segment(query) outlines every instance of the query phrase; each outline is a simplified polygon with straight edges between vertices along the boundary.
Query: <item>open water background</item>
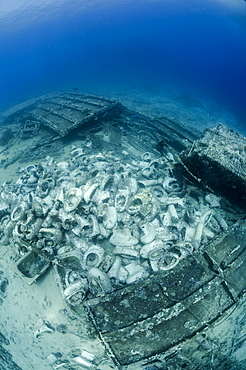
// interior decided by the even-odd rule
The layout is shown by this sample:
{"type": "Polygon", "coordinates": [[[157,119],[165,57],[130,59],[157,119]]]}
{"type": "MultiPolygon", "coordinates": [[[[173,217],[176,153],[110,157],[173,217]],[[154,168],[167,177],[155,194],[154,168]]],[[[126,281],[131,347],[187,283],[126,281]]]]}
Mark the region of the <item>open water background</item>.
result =
{"type": "Polygon", "coordinates": [[[125,0],[90,0],[28,0],[1,0],[0,7],[0,112],[35,96],[55,91],[78,89],[82,92],[95,93],[101,89],[105,91],[140,89],[157,93],[166,88],[177,89],[195,98],[209,99],[232,113],[241,127],[246,126],[246,2],[242,0],[125,0]]]}

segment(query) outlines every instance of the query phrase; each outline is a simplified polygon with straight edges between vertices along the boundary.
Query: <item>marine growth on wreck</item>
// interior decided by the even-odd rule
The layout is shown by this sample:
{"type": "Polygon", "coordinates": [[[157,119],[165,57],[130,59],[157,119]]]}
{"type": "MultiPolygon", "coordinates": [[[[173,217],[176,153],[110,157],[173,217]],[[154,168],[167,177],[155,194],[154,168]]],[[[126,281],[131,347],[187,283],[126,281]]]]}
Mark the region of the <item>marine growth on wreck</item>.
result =
{"type": "Polygon", "coordinates": [[[137,159],[127,152],[123,152],[122,158],[110,152],[95,153],[88,138],[78,146],[71,145],[69,155],[62,163],[49,156],[39,163],[19,169],[20,177],[15,183],[4,183],[1,190],[1,235],[3,241],[11,244],[16,264],[16,270],[29,284],[33,282],[53,263],[56,268],[64,297],[70,305],[75,306],[87,298],[108,293],[156,273],[174,268],[177,264],[227,227],[226,214],[221,210],[219,197],[212,193],[199,190],[192,185],[176,179],[173,169],[175,159],[170,151],[164,156],[156,157],[149,152],[145,152],[137,159]]]}

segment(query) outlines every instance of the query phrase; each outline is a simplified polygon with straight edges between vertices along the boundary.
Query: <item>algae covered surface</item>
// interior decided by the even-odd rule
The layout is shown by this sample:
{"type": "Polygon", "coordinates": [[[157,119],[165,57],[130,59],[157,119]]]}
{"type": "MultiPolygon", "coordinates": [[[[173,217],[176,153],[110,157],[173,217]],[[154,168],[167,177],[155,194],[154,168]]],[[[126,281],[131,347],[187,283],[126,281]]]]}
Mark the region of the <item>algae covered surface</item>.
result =
{"type": "MultiPolygon", "coordinates": [[[[135,102],[127,107],[119,101],[105,109],[86,111],[86,121],[78,120],[78,112],[85,109],[81,103],[85,96],[79,93],[68,93],[64,95],[47,96],[7,113],[2,135],[9,135],[9,140],[2,146],[1,163],[4,175],[1,194],[1,323],[3,368],[40,369],[55,368],[76,369],[82,368],[105,369],[180,369],[187,365],[192,369],[215,367],[223,363],[223,369],[244,367],[245,324],[244,270],[245,258],[245,225],[241,220],[245,211],[209,189],[197,185],[197,178],[191,178],[179,158],[180,151],[190,151],[201,133],[177,119],[176,113],[152,112],[147,116],[144,104],[137,110],[133,109],[135,102]],[[52,114],[77,123],[73,130],[61,135],[62,129],[57,130],[49,124],[52,114]],[[70,103],[64,101],[64,96],[69,97],[70,103]],[[31,120],[38,126],[27,124],[31,120]]],[[[90,104],[104,105],[107,99],[90,96],[90,104]]],[[[185,100],[187,112],[199,103],[185,100]]]]}

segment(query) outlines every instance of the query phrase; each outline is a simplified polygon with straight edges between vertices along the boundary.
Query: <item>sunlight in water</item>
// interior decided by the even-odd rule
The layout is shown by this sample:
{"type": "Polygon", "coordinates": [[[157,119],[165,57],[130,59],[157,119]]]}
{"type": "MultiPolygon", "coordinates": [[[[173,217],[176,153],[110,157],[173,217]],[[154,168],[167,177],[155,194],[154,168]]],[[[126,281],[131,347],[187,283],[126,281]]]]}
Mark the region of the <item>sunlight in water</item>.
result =
{"type": "Polygon", "coordinates": [[[214,0],[221,4],[227,7],[235,10],[240,12],[245,10],[245,4],[246,4],[244,0],[214,0]]]}

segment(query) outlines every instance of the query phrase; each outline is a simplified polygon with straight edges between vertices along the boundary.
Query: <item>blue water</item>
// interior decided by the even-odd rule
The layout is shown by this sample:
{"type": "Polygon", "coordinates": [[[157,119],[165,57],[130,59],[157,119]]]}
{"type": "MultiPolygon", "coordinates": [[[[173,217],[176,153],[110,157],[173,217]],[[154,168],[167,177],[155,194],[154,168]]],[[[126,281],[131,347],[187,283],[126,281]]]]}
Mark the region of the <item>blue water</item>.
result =
{"type": "Polygon", "coordinates": [[[39,6],[31,0],[27,6],[25,0],[12,0],[16,7],[12,10],[7,8],[13,3],[2,0],[0,7],[0,112],[27,99],[49,92],[78,88],[84,92],[92,92],[102,88],[111,90],[118,89],[161,89],[170,86],[191,92],[195,96],[206,96],[233,114],[241,126],[246,125],[246,3],[242,0],[209,1],[205,0],[115,1],[79,1],[39,0],[39,6]]]}

